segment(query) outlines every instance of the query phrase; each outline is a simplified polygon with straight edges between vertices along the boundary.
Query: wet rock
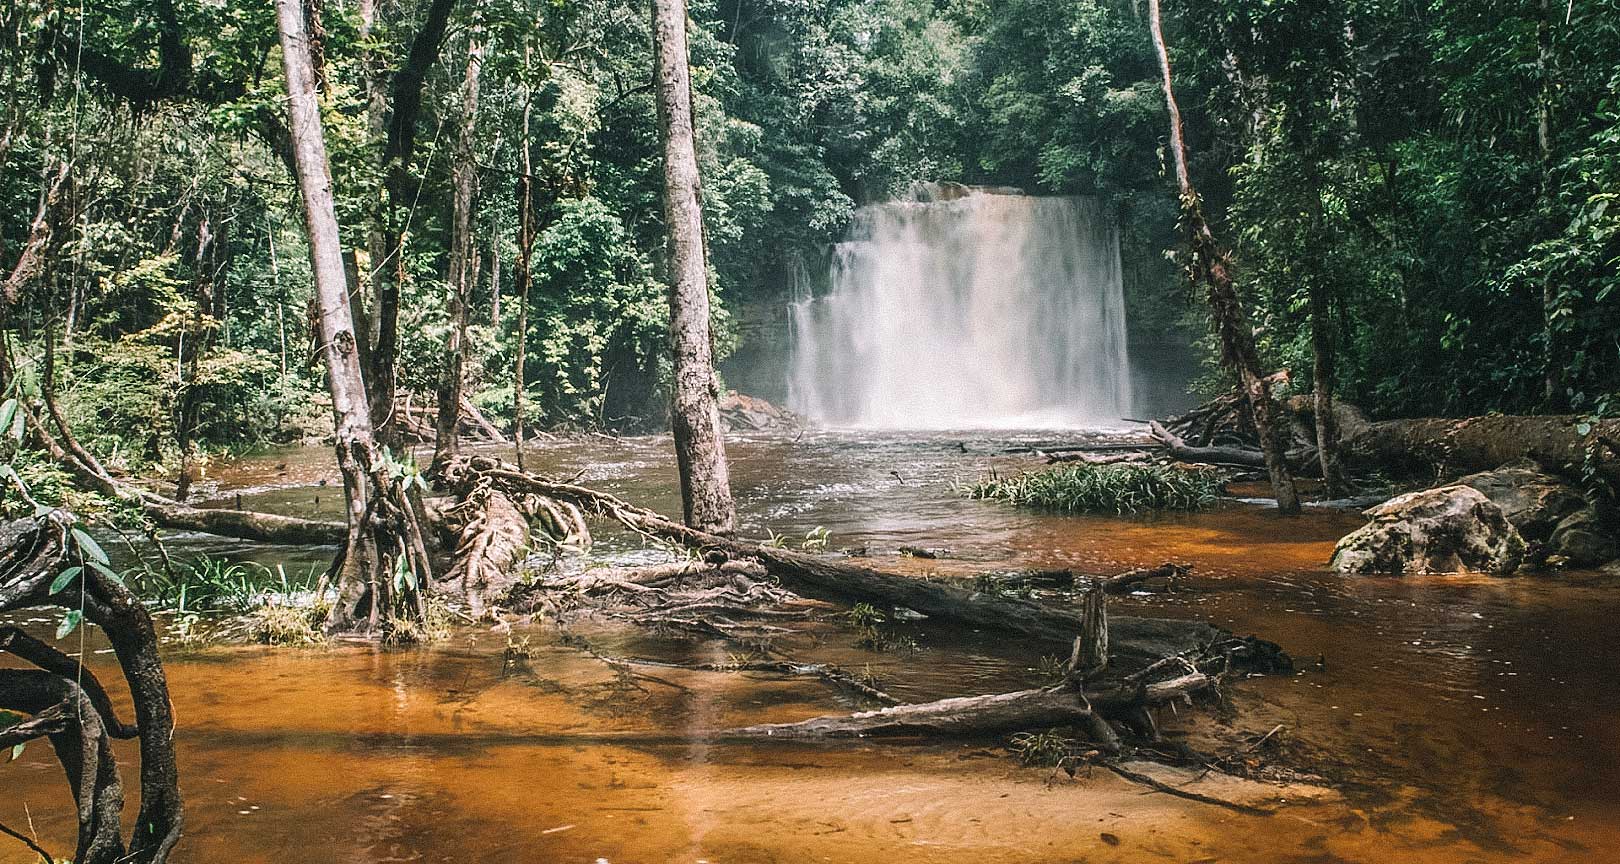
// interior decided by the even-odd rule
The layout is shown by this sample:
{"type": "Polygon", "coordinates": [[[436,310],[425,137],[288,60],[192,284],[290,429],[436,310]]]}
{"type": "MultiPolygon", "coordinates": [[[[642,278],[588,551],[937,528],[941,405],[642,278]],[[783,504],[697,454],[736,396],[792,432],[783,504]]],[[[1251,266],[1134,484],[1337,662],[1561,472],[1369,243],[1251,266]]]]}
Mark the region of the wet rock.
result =
{"type": "Polygon", "coordinates": [[[1620,544],[1616,540],[1613,531],[1604,525],[1596,509],[1588,506],[1571,514],[1559,522],[1552,533],[1549,546],[1552,553],[1562,557],[1567,565],[1575,567],[1591,567],[1620,558],[1620,544]]]}
{"type": "Polygon", "coordinates": [[[1498,506],[1527,542],[1533,544],[1544,543],[1550,539],[1562,520],[1587,506],[1587,501],[1579,491],[1558,479],[1542,472],[1532,461],[1521,460],[1491,471],[1481,472],[1461,478],[1458,483],[1476,489],[1498,506]]]}
{"type": "Polygon", "coordinates": [[[1368,574],[1484,572],[1508,574],[1518,569],[1526,552],[1526,542],[1499,506],[1474,487],[1459,484],[1415,492],[1396,497],[1364,512],[1371,522],[1340,540],[1331,564],[1338,572],[1368,574]]]}
{"type": "Polygon", "coordinates": [[[726,392],[719,402],[719,413],[728,431],[762,431],[776,429],[796,429],[802,426],[798,416],[763,399],[746,395],[733,390],[726,392]]]}

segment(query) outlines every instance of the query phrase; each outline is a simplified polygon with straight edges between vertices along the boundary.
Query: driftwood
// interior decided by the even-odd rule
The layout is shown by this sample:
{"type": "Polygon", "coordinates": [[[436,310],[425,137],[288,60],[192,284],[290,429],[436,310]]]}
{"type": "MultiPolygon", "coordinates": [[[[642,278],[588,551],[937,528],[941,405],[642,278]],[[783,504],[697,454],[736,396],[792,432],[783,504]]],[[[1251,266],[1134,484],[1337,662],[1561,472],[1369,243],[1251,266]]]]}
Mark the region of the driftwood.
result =
{"type": "Polygon", "coordinates": [[[1089,723],[1093,718],[1131,720],[1139,709],[1153,707],[1212,689],[1217,679],[1200,672],[1188,672],[1150,685],[1082,690],[1067,682],[1056,686],[989,695],[952,698],[926,703],[903,705],[845,715],[830,715],[793,723],[755,725],[734,730],[735,734],[752,737],[827,738],[902,736],[976,736],[1019,730],[1089,723]]]}
{"type": "MultiPolygon", "coordinates": [[[[414,394],[407,393],[396,396],[395,409],[392,419],[406,440],[418,442],[430,442],[436,439],[437,432],[435,426],[436,419],[432,403],[420,407],[415,404],[414,394]]],[[[465,440],[483,443],[507,443],[510,439],[497,427],[467,398],[462,397],[458,431],[465,440]]]]}
{"type": "MultiPolygon", "coordinates": [[[[882,572],[833,558],[706,533],[685,526],[601,492],[516,471],[488,456],[461,457],[446,468],[446,477],[456,484],[480,477],[510,494],[533,494],[576,504],[586,511],[615,520],[635,532],[692,548],[717,559],[755,559],[788,588],[812,598],[873,603],[889,607],[902,607],[936,618],[1068,646],[1081,624],[1079,613],[1015,598],[988,595],[963,588],[882,572]]],[[[1115,659],[1137,664],[1191,651],[1228,638],[1230,634],[1204,622],[1120,616],[1112,620],[1115,659]]],[[[1248,639],[1244,653],[1261,666],[1286,663],[1286,658],[1274,644],[1248,639]]]]}
{"type": "Polygon", "coordinates": [[[61,584],[56,584],[68,561],[74,517],[56,509],[0,526],[0,612],[49,604],[74,611],[106,632],[131,692],[135,724],[126,724],[116,718],[105,690],[90,671],[48,645],[15,630],[0,632],[0,648],[38,668],[0,671],[0,707],[33,714],[31,725],[8,729],[12,736],[36,733],[49,736],[66,773],[78,804],[79,840],[74,860],[85,862],[164,862],[180,835],[182,810],[173,744],[174,721],[152,621],[145,607],[122,583],[87,566],[61,584]],[[123,791],[107,739],[138,737],[140,746],[140,811],[126,852],[119,830],[123,791]]]}
{"type": "MultiPolygon", "coordinates": [[[[1256,448],[1236,445],[1217,445],[1195,446],[1175,434],[1157,420],[1149,423],[1151,434],[1171,457],[1182,462],[1236,467],[1265,469],[1265,457],[1262,451],[1256,448]]],[[[1315,448],[1291,449],[1284,455],[1292,469],[1300,473],[1308,473],[1319,468],[1315,448]]]]}

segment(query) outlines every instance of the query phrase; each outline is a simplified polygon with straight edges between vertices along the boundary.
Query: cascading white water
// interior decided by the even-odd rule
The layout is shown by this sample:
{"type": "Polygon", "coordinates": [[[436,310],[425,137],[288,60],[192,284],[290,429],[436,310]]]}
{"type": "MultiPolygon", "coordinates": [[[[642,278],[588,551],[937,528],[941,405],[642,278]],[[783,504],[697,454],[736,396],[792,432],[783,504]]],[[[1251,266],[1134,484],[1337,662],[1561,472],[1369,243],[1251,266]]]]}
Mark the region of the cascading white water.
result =
{"type": "Polygon", "coordinates": [[[792,310],[792,356],[789,387],[789,406],[815,421],[832,426],[902,429],[1029,428],[1116,425],[1129,414],[1131,398],[1117,231],[1113,221],[1094,200],[1071,197],[1042,197],[974,190],[940,201],[939,187],[924,187],[913,199],[861,207],[844,241],[833,247],[829,291],[821,297],[796,296],[792,310]]]}

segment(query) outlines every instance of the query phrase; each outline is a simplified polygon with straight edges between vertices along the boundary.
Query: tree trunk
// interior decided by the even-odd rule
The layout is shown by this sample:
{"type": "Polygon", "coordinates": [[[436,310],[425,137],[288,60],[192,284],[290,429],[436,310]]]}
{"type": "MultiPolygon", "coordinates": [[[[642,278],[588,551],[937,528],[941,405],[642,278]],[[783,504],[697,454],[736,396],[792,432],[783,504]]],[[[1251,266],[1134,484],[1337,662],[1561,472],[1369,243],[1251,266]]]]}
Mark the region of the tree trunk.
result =
{"type": "Polygon", "coordinates": [[[416,129],[426,77],[440,51],[455,0],[431,0],[423,25],[410,44],[405,62],[394,75],[382,162],[388,214],[385,242],[387,260],[372,263],[379,276],[391,267],[394,278],[379,278],[376,308],[376,338],[370,352],[368,385],[372,420],[379,442],[398,450],[401,437],[391,421],[395,395],[400,293],[408,276],[405,250],[409,219],[417,189],[410,166],[415,152],[416,129]]]}
{"type": "Polygon", "coordinates": [[[425,585],[431,574],[415,513],[398,479],[393,477],[377,451],[350,308],[329,165],[308,50],[301,0],[276,0],[288,95],[289,125],[308,235],[322,349],[333,406],[335,453],[343,479],[347,510],[346,542],[332,568],[340,595],[327,622],[330,629],[374,633],[387,626],[403,604],[414,603],[420,614],[419,585],[425,585]],[[395,562],[402,558],[406,565],[396,571],[395,562]]]}
{"type": "MultiPolygon", "coordinates": [[[[1539,162],[1539,175],[1537,204],[1542,220],[1546,219],[1551,208],[1553,77],[1551,0],[1539,0],[1537,20],[1537,69],[1538,87],[1536,118],[1536,132],[1539,162]]],[[[1556,314],[1558,310],[1558,293],[1551,277],[1543,276],[1541,282],[1541,303],[1543,315],[1542,354],[1545,410],[1553,411],[1565,408],[1564,389],[1562,381],[1563,365],[1556,357],[1556,314]]]]}
{"type": "Polygon", "coordinates": [[[1308,299],[1313,362],[1313,384],[1314,416],[1318,458],[1327,498],[1337,498],[1347,490],[1348,485],[1340,459],[1340,443],[1333,393],[1336,375],[1329,299],[1324,288],[1313,281],[1309,288],[1308,299]]]}
{"type": "MultiPolygon", "coordinates": [[[[525,77],[521,140],[522,175],[517,188],[520,224],[518,256],[514,281],[519,303],[513,376],[514,438],[518,470],[523,470],[525,441],[524,410],[526,349],[531,273],[531,258],[535,237],[531,140],[532,88],[525,77]]],[[[533,53],[526,45],[524,67],[526,77],[533,53]]]]}
{"type": "Polygon", "coordinates": [[[1255,347],[1253,330],[1231,277],[1229,256],[1216,240],[1203,215],[1198,195],[1191,182],[1180,112],[1174,94],[1169,57],[1162,30],[1159,0],[1148,0],[1150,33],[1159,59],[1170,126],[1171,149],[1176,172],[1183,225],[1190,244],[1192,277],[1205,283],[1212,316],[1220,343],[1223,362],[1238,375],[1259,432],[1266,467],[1280,512],[1292,514],[1300,511],[1299,499],[1286,458],[1286,445],[1275,405],[1255,347]]]}
{"type": "MultiPolygon", "coordinates": [[[[450,485],[469,488],[485,480],[511,496],[538,495],[573,504],[588,512],[612,518],[636,532],[670,541],[711,556],[757,560],[786,587],[809,597],[873,603],[888,607],[903,607],[937,618],[1067,646],[1084,627],[1082,614],[1011,597],[994,596],[950,585],[873,570],[840,559],[724,537],[685,526],[601,492],[572,484],[554,482],[507,468],[484,456],[459,459],[449,470],[450,485]]],[[[1108,623],[1111,659],[1132,665],[1194,650],[1231,638],[1231,634],[1205,622],[1113,616],[1108,623]]],[[[1250,651],[1259,666],[1287,662],[1277,647],[1257,640],[1243,640],[1243,651],[1250,651]]]]}
{"type": "Polygon", "coordinates": [[[735,515],[718,412],[716,380],[713,369],[707,267],[700,200],[700,186],[694,138],[686,32],[685,0],[652,0],[658,113],[664,148],[664,209],[668,237],[673,383],[672,425],[687,525],[717,534],[728,534],[735,529],[735,515]]]}
{"type": "Polygon", "coordinates": [[[469,300],[475,268],[470,265],[473,257],[472,215],[476,168],[474,149],[480,77],[484,49],[482,33],[479,27],[470,34],[462,93],[461,127],[456,148],[452,182],[453,194],[447,301],[449,327],[438,394],[438,410],[433,467],[437,470],[458,454],[464,385],[469,300]]]}
{"type": "Polygon", "coordinates": [[[490,271],[490,320],[493,327],[499,327],[501,315],[501,285],[500,230],[498,221],[492,219],[489,243],[490,271]]]}
{"type": "Polygon", "coordinates": [[[1341,402],[1335,405],[1336,420],[1342,433],[1342,451],[1346,459],[1368,469],[1399,473],[1415,471],[1445,476],[1492,469],[1517,460],[1530,459],[1549,472],[1580,481],[1589,474],[1620,486],[1620,419],[1593,420],[1579,415],[1543,415],[1533,416],[1491,415],[1469,418],[1421,418],[1368,422],[1356,408],[1341,402]]]}

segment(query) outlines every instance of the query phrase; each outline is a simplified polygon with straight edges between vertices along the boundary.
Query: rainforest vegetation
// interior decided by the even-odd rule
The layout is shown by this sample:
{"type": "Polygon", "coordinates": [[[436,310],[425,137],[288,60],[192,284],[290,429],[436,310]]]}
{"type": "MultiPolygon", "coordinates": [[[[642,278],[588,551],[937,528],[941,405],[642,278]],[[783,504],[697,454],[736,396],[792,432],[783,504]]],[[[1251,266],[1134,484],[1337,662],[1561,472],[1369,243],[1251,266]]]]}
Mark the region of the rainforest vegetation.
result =
{"type": "MultiPolygon", "coordinates": [[[[1252,306],[1262,356],[1309,387],[1312,321],[1331,339],[1338,391],[1376,416],[1608,410],[1620,373],[1617,310],[1620,28],[1608,3],[1512,7],[1462,3],[1228,2],[1164,7],[1197,188],[1219,235],[1232,247],[1238,285],[1252,306]]],[[[53,345],[63,407],[88,448],[115,465],[176,471],[186,449],[202,455],[325,433],[318,364],[311,363],[309,262],[289,153],[272,10],[261,4],[164,2],[10,3],[4,17],[4,218],[9,329],[18,356],[37,360],[53,345]]],[[[471,170],[468,396],[489,418],[511,423],[517,343],[525,341],[522,410],[531,429],[658,429],[667,406],[663,241],[648,17],[639,6],[608,2],[439,4],[315,3],[322,29],[323,110],[344,247],[372,339],[385,338],[399,392],[433,393],[445,353],[457,159],[471,170]],[[466,92],[470,44],[482,56],[474,104],[466,92]],[[524,191],[534,237],[521,237],[524,191]]],[[[1141,2],[831,2],[698,2],[690,8],[692,81],[719,355],[738,347],[738,311],[785,298],[794,272],[842,232],[855,206],[930,179],[1102,196],[1121,214],[1133,334],[1207,332],[1168,255],[1177,242],[1162,93],[1141,2]]]]}
{"type": "MultiPolygon", "coordinates": [[[[319,645],[341,636],[377,653],[467,632],[469,650],[562,714],[676,694],[686,712],[700,673],[811,677],[844,697],[834,712],[701,717],[716,741],[1002,736],[1020,760],[1059,772],[1095,765],[1157,793],[1259,819],[1301,789],[1365,782],[1307,759],[1260,700],[1242,704],[1275,728],[1166,733],[1181,705],[1216,705],[1226,725],[1236,682],[1298,671],[1265,617],[1242,609],[1213,624],[1155,606],[1207,563],[1161,560],[1227,530],[1232,549],[1295,535],[1315,558],[1224,566],[1356,574],[1597,572],[1620,548],[1620,5],[1613,0],[824,0],[81,0],[7,0],[0,26],[0,612],[55,606],[50,622],[0,620],[0,651],[31,668],[0,668],[0,741],[17,760],[30,740],[49,738],[77,804],[47,835],[76,840],[77,862],[166,861],[181,839],[185,748],[177,713],[200,676],[188,665],[173,685],[158,653],[193,648],[199,612],[235,615],[218,637],[319,645]],[[1183,414],[1075,437],[802,440],[811,424],[749,394],[778,397],[788,304],[827,294],[838,251],[869,204],[979,193],[1086,197],[1117,227],[1117,265],[1133,355],[1187,357],[1183,414]],[[1015,639],[1026,665],[971,680],[971,694],[884,680],[817,653],[832,627],[855,628],[868,656],[909,657],[946,629],[1015,639]],[[725,658],[617,656],[567,628],[609,620],[726,646],[725,658]],[[848,511],[899,518],[846,548],[794,497],[878,495],[848,511]],[[1146,762],[1290,788],[1265,801],[1142,770],[1146,762]],[[124,815],[118,739],[138,739],[139,817],[124,815]],[[611,670],[610,700],[557,672],[582,656],[611,670]],[[965,550],[921,545],[945,511],[984,521],[945,528],[965,550]],[[940,449],[987,473],[941,478],[940,449]],[[1122,552],[1078,536],[1092,530],[1129,532],[1122,552]],[[728,461],[726,432],[763,432],[728,461]],[[872,559],[872,540],[898,544],[893,566],[872,559]],[[130,693],[109,695],[95,675],[123,674],[130,693]],[[284,477],[317,450],[325,473],[284,477]],[[534,636],[575,659],[542,664],[534,636]],[[113,657],[88,660],[91,624],[113,657]],[[613,554],[590,560],[593,525],[613,554]],[[186,548],[202,535],[242,545],[186,548]]],[[[37,833],[0,809],[0,830],[49,863],[37,833]]],[[[656,723],[599,746],[668,746],[656,723]]],[[[1600,695],[1588,714],[1599,724],[1620,710],[1600,695]]]]}

